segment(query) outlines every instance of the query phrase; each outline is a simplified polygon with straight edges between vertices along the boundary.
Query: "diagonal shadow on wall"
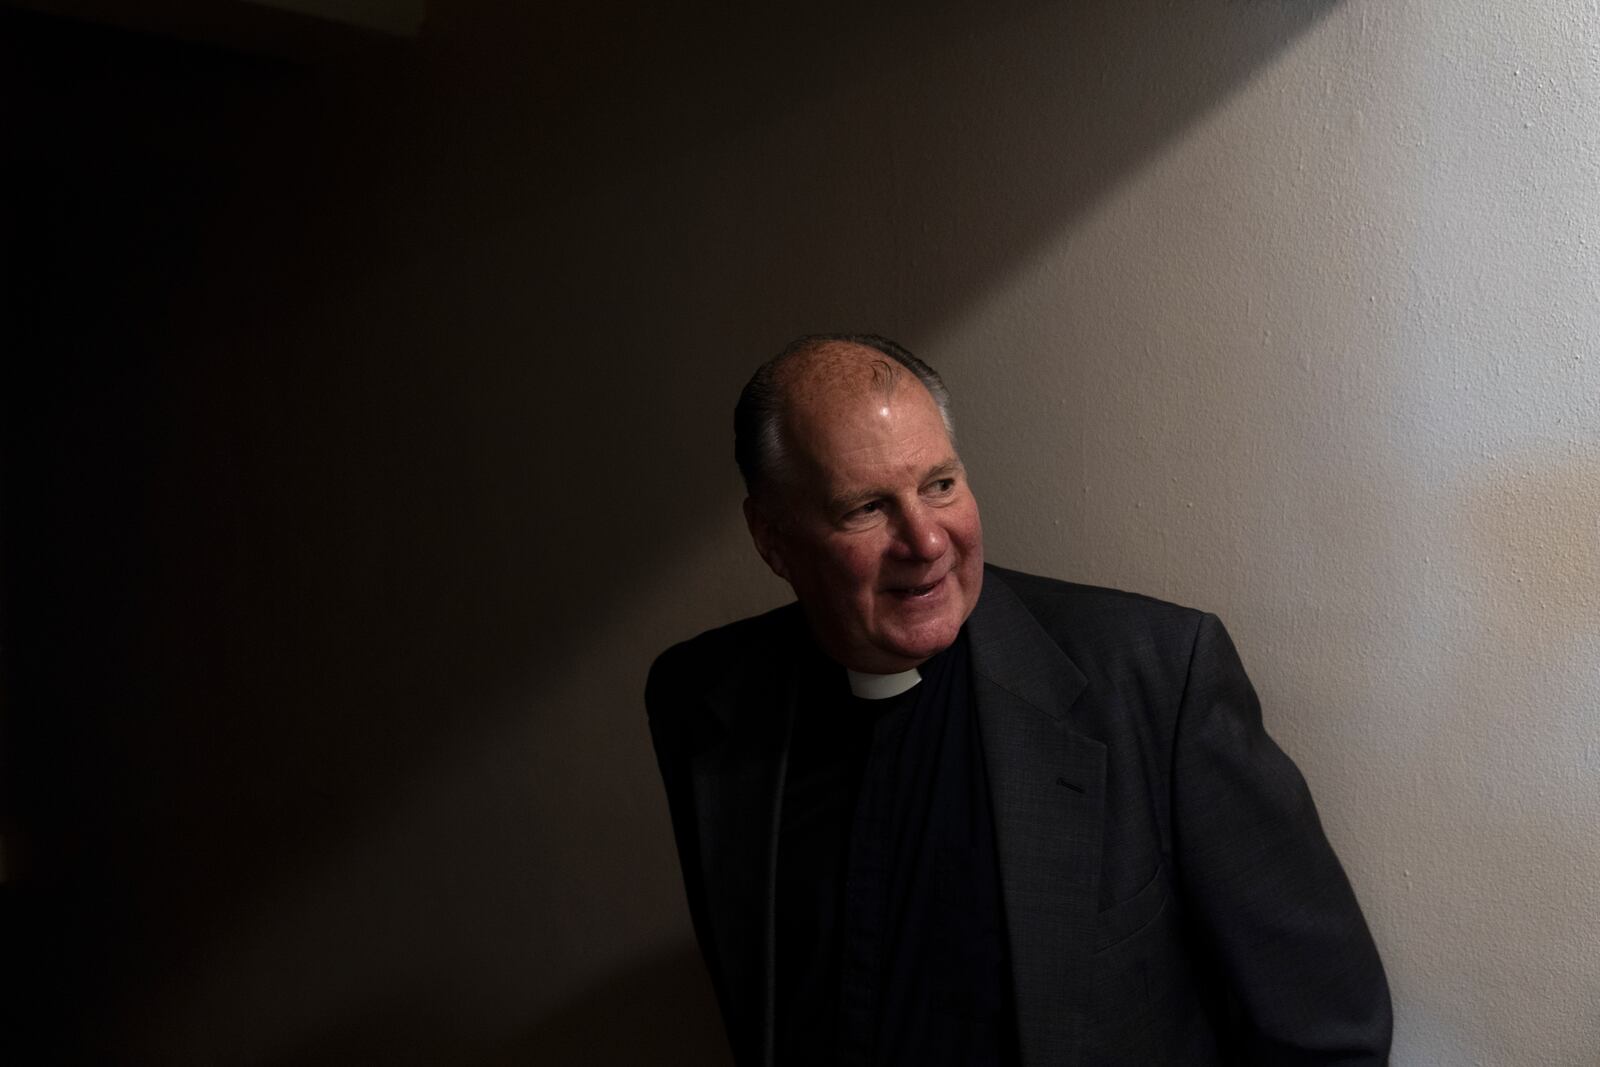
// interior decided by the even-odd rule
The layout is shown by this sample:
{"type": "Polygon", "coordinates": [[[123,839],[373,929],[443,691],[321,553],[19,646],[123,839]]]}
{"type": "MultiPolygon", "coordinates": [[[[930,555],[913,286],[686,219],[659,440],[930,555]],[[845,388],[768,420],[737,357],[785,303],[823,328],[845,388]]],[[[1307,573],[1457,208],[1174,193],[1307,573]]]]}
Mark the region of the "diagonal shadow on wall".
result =
{"type": "Polygon", "coordinates": [[[49,23],[11,21],[16,91],[43,115],[5,160],[25,189],[49,188],[56,209],[7,259],[14,332],[32,358],[8,373],[6,551],[9,699],[21,878],[37,928],[41,1000],[64,1005],[53,1021],[92,1051],[142,1049],[152,1063],[230,1049],[251,1062],[324,1062],[363,1047],[467,1059],[494,1046],[529,1049],[596,1018],[659,1033],[677,1001],[615,994],[703,981],[691,955],[595,963],[555,933],[550,882],[602,887],[620,900],[642,867],[666,868],[665,819],[642,824],[632,790],[567,794],[572,766],[611,766],[637,780],[652,775],[636,700],[655,635],[684,636],[691,614],[639,620],[640,596],[734,508],[725,429],[732,396],[755,360],[801,329],[878,326],[914,341],[934,334],[1331,10],[1326,3],[1136,0],[1126,3],[873,6],[828,3],[749,10],[516,11],[492,4],[440,5],[417,53],[348,71],[269,68],[49,23]],[[471,971],[511,990],[504,1005],[470,1011],[405,1009],[471,971]],[[394,824],[396,808],[463,766],[487,785],[451,789],[427,832],[394,824]],[[506,955],[449,951],[450,933],[489,924],[506,955]],[[572,674],[599,654],[617,668],[575,699],[572,674]],[[531,888],[508,902],[508,878],[531,888]]]}

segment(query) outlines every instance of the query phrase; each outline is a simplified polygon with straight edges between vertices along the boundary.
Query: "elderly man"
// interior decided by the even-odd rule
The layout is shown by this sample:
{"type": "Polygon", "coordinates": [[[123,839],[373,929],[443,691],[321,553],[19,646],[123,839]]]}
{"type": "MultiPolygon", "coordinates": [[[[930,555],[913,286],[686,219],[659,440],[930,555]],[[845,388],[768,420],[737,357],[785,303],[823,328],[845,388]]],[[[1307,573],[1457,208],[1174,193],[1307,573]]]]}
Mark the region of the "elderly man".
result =
{"type": "Polygon", "coordinates": [[[953,444],[947,392],[935,371],[880,336],[803,337],[755,373],[735,409],[736,455],[749,491],[744,513],[758,553],[794,590],[798,603],[703,634],[661,655],[645,694],[696,932],[739,1064],[1057,1065],[1378,1064],[1386,1061],[1391,1029],[1388,988],[1369,932],[1296,768],[1263,731],[1257,699],[1217,618],[1144,597],[985,567],[978,507],[953,444]]]}

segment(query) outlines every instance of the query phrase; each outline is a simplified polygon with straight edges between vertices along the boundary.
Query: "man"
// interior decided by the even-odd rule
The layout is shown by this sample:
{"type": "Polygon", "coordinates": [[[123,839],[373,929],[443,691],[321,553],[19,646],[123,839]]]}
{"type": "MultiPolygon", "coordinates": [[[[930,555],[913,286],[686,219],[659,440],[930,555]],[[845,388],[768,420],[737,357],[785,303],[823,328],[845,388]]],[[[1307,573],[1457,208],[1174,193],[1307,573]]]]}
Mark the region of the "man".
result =
{"type": "Polygon", "coordinates": [[[712,631],[663,653],[652,669],[646,698],[696,931],[739,1064],[1378,1064],[1386,1061],[1391,1029],[1389,994],[1373,942],[1297,769],[1264,733],[1255,696],[1226,634],[1215,617],[1143,597],[984,567],[979,512],[952,440],[947,392],[932,368],[879,336],[803,337],[755,373],[736,407],[736,455],[749,490],[744,513],[758,553],[794,590],[798,603],[712,631]]]}

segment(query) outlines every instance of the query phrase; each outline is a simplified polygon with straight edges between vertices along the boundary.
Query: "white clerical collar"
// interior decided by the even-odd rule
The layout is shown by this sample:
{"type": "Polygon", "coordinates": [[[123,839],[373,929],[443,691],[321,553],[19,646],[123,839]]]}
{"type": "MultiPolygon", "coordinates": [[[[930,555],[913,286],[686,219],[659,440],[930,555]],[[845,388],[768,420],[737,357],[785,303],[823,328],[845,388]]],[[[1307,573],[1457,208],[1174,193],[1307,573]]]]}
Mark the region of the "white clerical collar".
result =
{"type": "Polygon", "coordinates": [[[921,681],[921,675],[916,668],[893,674],[873,674],[847,669],[848,682],[853,695],[859,698],[874,700],[888,699],[908,691],[921,681]]]}

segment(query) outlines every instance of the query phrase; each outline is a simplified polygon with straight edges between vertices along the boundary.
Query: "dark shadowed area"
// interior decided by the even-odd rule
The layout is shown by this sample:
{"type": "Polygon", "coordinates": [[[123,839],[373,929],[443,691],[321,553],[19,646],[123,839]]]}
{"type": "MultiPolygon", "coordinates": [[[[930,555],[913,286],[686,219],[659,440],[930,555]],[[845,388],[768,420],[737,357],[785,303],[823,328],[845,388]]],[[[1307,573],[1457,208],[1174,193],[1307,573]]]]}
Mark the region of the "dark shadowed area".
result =
{"type": "Polygon", "coordinates": [[[686,917],[640,701],[645,670],[660,647],[716,620],[712,600],[678,604],[655,591],[683,555],[723,537],[736,508],[728,418],[738,385],[757,361],[803,329],[872,327],[916,339],[959,317],[985,290],[1321,16],[1329,3],[851,5],[562,7],[440,2],[418,41],[296,49],[0,10],[0,246],[5,916],[16,1063],[709,1063],[726,1055],[686,917]]]}

